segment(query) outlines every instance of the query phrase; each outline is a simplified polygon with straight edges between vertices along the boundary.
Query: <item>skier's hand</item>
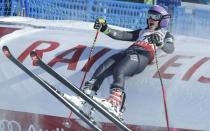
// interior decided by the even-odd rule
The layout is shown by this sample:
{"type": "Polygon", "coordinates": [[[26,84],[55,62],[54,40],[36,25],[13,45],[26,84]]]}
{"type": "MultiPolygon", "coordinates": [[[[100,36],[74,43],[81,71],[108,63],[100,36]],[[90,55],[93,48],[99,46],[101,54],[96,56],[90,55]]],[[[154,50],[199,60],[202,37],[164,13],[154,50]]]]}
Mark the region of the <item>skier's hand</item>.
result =
{"type": "Polygon", "coordinates": [[[163,41],[160,35],[161,34],[154,33],[152,34],[148,37],[148,42],[156,45],[156,46],[161,48],[162,47],[163,47],[164,42],[163,41]]]}
{"type": "Polygon", "coordinates": [[[110,33],[107,31],[109,30],[105,19],[101,18],[99,18],[97,19],[96,20],[94,25],[94,29],[96,29],[106,34],[110,33]]]}

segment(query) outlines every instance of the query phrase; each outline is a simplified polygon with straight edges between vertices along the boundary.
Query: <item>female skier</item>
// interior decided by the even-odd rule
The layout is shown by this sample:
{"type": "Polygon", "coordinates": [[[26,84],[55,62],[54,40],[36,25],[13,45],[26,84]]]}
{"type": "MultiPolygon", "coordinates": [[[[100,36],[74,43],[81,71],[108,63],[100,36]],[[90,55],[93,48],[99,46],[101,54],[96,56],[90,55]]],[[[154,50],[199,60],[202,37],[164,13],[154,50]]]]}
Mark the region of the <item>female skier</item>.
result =
{"type": "MultiPolygon", "coordinates": [[[[99,89],[102,83],[105,78],[111,75],[113,76],[113,82],[110,87],[110,96],[106,99],[101,99],[94,97],[95,100],[106,108],[112,113],[118,117],[122,119],[122,110],[124,106],[125,98],[124,85],[125,81],[125,77],[129,77],[142,72],[148,64],[149,64],[153,61],[156,49],[160,49],[166,53],[172,53],[174,50],[174,37],[167,29],[170,20],[170,16],[166,10],[162,7],[157,5],[153,5],[148,11],[147,24],[147,28],[143,29],[140,29],[132,31],[122,31],[110,28],[107,24],[105,20],[101,18],[96,20],[93,28],[99,30],[110,37],[117,40],[130,41],[135,42],[129,47],[123,51],[113,55],[103,62],[96,70],[93,75],[91,79],[85,83],[84,92],[90,96],[93,97],[99,89]]],[[[72,100],[78,105],[85,102],[81,98],[69,96],[65,93],[65,98],[72,100]]]]}

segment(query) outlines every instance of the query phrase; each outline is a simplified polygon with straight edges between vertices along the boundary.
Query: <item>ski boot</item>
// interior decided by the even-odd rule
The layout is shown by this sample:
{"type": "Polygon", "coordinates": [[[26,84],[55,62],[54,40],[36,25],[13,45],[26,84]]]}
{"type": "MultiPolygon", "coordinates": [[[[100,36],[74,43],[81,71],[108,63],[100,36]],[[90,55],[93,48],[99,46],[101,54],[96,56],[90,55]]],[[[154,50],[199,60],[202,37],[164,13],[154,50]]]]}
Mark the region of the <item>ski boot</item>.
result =
{"type": "Polygon", "coordinates": [[[94,97],[95,102],[96,101],[106,109],[120,120],[123,121],[123,113],[125,109],[124,105],[123,107],[124,104],[125,96],[124,92],[120,89],[115,89],[117,88],[113,89],[112,88],[111,93],[108,99],[102,99],[94,97]]]}
{"type": "MultiPolygon", "coordinates": [[[[69,96],[68,94],[64,94],[63,97],[67,100],[74,103],[77,107],[87,114],[91,119],[92,117],[92,116],[94,112],[95,109],[85,101],[85,100],[78,96],[69,96]]],[[[96,95],[96,92],[92,90],[91,90],[95,81],[94,79],[91,80],[86,82],[84,87],[83,92],[89,96],[89,97],[94,98],[92,97],[96,95]]]]}

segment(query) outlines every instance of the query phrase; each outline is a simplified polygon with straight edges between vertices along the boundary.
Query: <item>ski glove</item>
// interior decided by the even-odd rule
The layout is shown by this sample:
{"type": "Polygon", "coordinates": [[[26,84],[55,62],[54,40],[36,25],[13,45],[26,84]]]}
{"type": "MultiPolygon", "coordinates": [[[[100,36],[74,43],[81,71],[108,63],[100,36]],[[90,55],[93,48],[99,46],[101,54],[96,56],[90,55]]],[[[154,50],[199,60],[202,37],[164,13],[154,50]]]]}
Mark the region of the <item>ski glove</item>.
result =
{"type": "Polygon", "coordinates": [[[101,18],[97,18],[99,19],[96,19],[94,26],[94,29],[100,30],[99,31],[104,33],[107,34],[109,33],[109,30],[105,19],[101,18]]]}
{"type": "Polygon", "coordinates": [[[156,46],[161,48],[161,46],[162,48],[164,44],[162,39],[160,35],[156,33],[152,34],[148,37],[148,42],[156,45],[156,46]]]}

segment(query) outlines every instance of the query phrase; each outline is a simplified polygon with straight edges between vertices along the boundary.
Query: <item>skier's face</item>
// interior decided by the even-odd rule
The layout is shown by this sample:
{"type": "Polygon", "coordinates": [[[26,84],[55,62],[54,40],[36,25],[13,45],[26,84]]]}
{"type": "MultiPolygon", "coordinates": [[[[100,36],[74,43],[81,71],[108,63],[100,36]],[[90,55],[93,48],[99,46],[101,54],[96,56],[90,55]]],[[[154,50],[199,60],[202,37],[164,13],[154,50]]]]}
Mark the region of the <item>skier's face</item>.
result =
{"type": "Polygon", "coordinates": [[[157,28],[158,28],[160,20],[161,20],[162,16],[162,15],[158,13],[153,11],[149,11],[148,14],[147,19],[148,17],[148,25],[149,29],[153,30],[157,28]]]}
{"type": "Polygon", "coordinates": [[[148,20],[148,26],[150,30],[156,30],[154,29],[158,28],[159,24],[159,20],[155,20],[150,17],[148,20]]]}

